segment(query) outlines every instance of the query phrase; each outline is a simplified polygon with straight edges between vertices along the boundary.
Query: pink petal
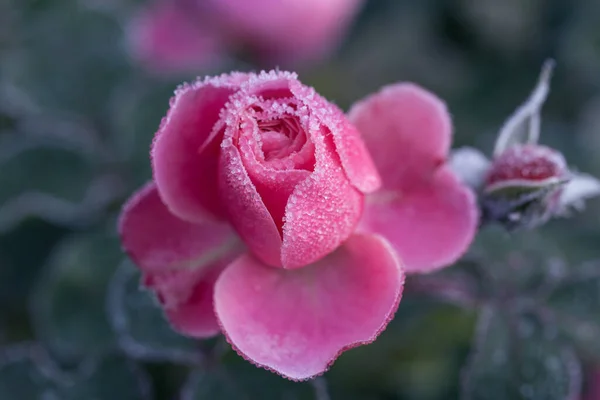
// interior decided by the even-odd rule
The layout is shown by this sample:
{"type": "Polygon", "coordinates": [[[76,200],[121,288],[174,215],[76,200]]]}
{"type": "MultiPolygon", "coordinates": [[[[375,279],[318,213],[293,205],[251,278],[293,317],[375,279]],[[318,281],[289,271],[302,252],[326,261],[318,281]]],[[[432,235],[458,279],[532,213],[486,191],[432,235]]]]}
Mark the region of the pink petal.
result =
{"type": "Polygon", "coordinates": [[[247,74],[236,73],[183,85],[176,91],[169,110],[156,135],[152,148],[152,157],[154,178],[162,199],[172,213],[191,222],[205,221],[208,215],[222,217],[224,213],[223,206],[217,195],[217,176],[219,145],[219,136],[213,133],[213,128],[219,118],[219,113],[229,98],[247,78],[247,74]]]}
{"type": "Polygon", "coordinates": [[[207,311],[212,309],[212,303],[205,303],[211,299],[212,287],[220,270],[240,252],[239,241],[229,226],[218,222],[208,221],[202,224],[192,224],[177,218],[169,212],[162,202],[154,184],[149,183],[132,196],[124,208],[119,221],[119,231],[124,249],[144,274],[144,284],[156,292],[167,313],[175,318],[172,323],[186,333],[196,336],[212,335],[218,331],[214,314],[207,311]],[[198,313],[186,325],[182,320],[183,316],[191,314],[191,307],[198,307],[198,313]],[[197,291],[207,288],[209,292],[203,295],[197,291]]]}
{"type": "Polygon", "coordinates": [[[283,229],[283,244],[281,254],[282,265],[286,268],[297,268],[315,262],[335,249],[354,232],[362,212],[364,195],[352,186],[345,175],[331,144],[324,135],[320,137],[315,135],[312,139],[319,143],[314,146],[322,151],[317,153],[317,162],[314,171],[309,178],[298,185],[290,197],[287,204],[283,229]]]}
{"type": "MultiPolygon", "coordinates": [[[[220,260],[208,269],[197,282],[186,301],[175,307],[167,308],[165,310],[167,318],[174,330],[187,336],[199,338],[205,338],[213,336],[221,332],[214,311],[214,286],[218,277],[225,267],[233,260],[229,257],[220,260]]],[[[194,279],[194,277],[181,274],[181,279],[194,279]]]]}
{"type": "Polygon", "coordinates": [[[380,234],[389,240],[406,266],[407,273],[428,272],[449,265],[458,259],[468,248],[476,233],[478,221],[478,211],[474,193],[459,180],[446,166],[437,171],[430,181],[405,191],[383,190],[368,197],[365,203],[365,209],[360,228],[371,232],[380,234]]]}
{"type": "Polygon", "coordinates": [[[388,86],[358,102],[352,107],[348,114],[350,120],[360,131],[368,149],[383,180],[383,187],[389,189],[405,188],[423,176],[427,177],[439,165],[445,161],[451,142],[451,119],[444,102],[432,93],[412,83],[400,83],[388,86]]]}
{"type": "Polygon", "coordinates": [[[313,88],[307,87],[297,82],[291,82],[290,86],[294,96],[311,106],[311,110],[323,125],[327,127],[332,137],[343,168],[350,182],[358,189],[364,193],[369,193],[378,189],[381,185],[381,179],[375,165],[359,131],[348,120],[340,109],[317,94],[313,88]]]}
{"type": "Polygon", "coordinates": [[[190,11],[176,2],[170,1],[159,1],[142,10],[130,23],[127,33],[130,49],[134,56],[152,71],[160,73],[175,73],[193,71],[215,64],[220,59],[224,44],[208,20],[200,19],[198,14],[190,15],[190,11]]]}
{"type": "Polygon", "coordinates": [[[343,351],[356,346],[372,342],[383,331],[397,309],[403,288],[404,274],[394,252],[381,237],[374,235],[355,235],[333,253],[314,264],[295,270],[267,267],[249,255],[241,256],[220,275],[215,287],[215,309],[223,330],[232,346],[244,357],[256,364],[275,371],[292,380],[304,380],[324,372],[343,351]]]}
{"type": "Polygon", "coordinates": [[[266,264],[274,266],[281,266],[281,255],[280,257],[282,238],[272,217],[249,177],[242,162],[238,149],[232,145],[222,149],[221,153],[219,190],[224,204],[228,211],[229,219],[244,242],[255,255],[266,264]]]}

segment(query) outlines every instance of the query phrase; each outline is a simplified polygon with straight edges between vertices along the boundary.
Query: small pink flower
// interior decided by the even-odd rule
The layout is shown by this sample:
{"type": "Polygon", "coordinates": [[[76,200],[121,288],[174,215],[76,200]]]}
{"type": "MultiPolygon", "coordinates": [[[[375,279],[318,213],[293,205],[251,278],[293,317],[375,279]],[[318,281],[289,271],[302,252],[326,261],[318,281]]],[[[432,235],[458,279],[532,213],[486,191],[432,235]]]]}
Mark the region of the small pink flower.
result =
{"type": "Polygon", "coordinates": [[[380,187],[379,176],[357,130],[346,119],[342,112],[287,72],[271,72],[258,75],[236,73],[180,86],[155,138],[151,151],[154,180],[133,196],[123,210],[119,226],[124,248],[144,273],[144,283],[155,291],[173,327],[182,333],[197,337],[208,337],[222,331],[236,350],[249,360],[292,379],[305,379],[323,372],[344,349],[373,341],[394,314],[401,296],[404,275],[394,251],[381,236],[369,234],[354,233],[362,212],[364,195],[380,187]]]}
{"type": "Polygon", "coordinates": [[[223,40],[211,24],[199,16],[194,16],[197,11],[195,7],[191,11],[175,1],[164,0],[150,5],[133,18],[129,24],[127,33],[128,45],[134,58],[155,73],[168,73],[191,72],[199,68],[215,64],[221,59],[224,45],[223,40]]]}
{"type": "Polygon", "coordinates": [[[474,193],[458,179],[446,163],[451,143],[451,119],[444,103],[433,94],[413,84],[401,83],[385,87],[380,91],[355,104],[349,112],[349,118],[358,128],[374,160],[383,181],[383,188],[367,197],[361,228],[366,231],[379,233],[389,240],[405,264],[408,273],[427,272],[447,266],[455,261],[467,250],[477,231],[478,212],[474,193]]]}
{"type": "Polygon", "coordinates": [[[134,57],[150,68],[160,72],[188,72],[208,66],[221,58],[224,53],[240,50],[251,53],[264,63],[286,65],[315,62],[327,56],[339,43],[363,4],[362,0],[163,0],[159,0],[141,12],[130,24],[128,37],[134,57]]]}
{"type": "Polygon", "coordinates": [[[210,0],[210,4],[215,16],[221,19],[223,26],[228,26],[239,39],[240,43],[246,44],[259,53],[265,61],[289,65],[290,63],[315,61],[324,57],[341,41],[343,35],[363,4],[363,0],[232,0],[210,0]]]}

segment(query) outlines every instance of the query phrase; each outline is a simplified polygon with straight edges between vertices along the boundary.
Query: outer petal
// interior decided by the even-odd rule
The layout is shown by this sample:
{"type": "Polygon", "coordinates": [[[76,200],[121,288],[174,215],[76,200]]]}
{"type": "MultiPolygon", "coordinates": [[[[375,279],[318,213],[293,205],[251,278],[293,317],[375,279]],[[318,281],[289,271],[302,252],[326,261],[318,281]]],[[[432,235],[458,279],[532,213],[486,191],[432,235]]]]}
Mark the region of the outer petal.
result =
{"type": "Polygon", "coordinates": [[[372,232],[381,234],[388,239],[406,265],[407,273],[428,272],[449,265],[458,259],[468,248],[476,233],[478,221],[478,210],[474,193],[457,178],[447,166],[439,169],[429,182],[406,191],[381,191],[367,198],[360,228],[372,232]]]}
{"type": "Polygon", "coordinates": [[[400,83],[384,87],[378,92],[356,103],[348,113],[349,119],[360,131],[378,170],[383,180],[383,188],[404,188],[425,176],[430,175],[435,168],[445,161],[451,142],[451,119],[444,103],[432,93],[412,83],[400,83]]]}
{"type": "Polygon", "coordinates": [[[152,163],[154,178],[162,199],[172,213],[181,218],[193,222],[201,222],[206,220],[207,216],[223,216],[223,208],[217,194],[217,173],[220,135],[212,135],[213,128],[219,118],[219,113],[229,98],[247,78],[247,74],[235,73],[180,86],[176,91],[169,110],[156,135],[152,148],[152,163]]]}
{"type": "Polygon", "coordinates": [[[302,380],[323,373],[344,350],[372,342],[388,323],[397,308],[402,292],[404,277],[399,261],[385,240],[375,235],[355,235],[333,253],[314,264],[294,270],[267,267],[248,255],[240,257],[223,272],[217,281],[215,289],[215,309],[225,334],[234,348],[253,363],[275,371],[293,380],[302,380]]]}
{"type": "Polygon", "coordinates": [[[212,286],[220,270],[240,252],[239,242],[232,231],[227,225],[216,222],[207,222],[197,225],[188,223],[173,216],[162,203],[154,184],[150,183],[144,187],[131,198],[124,208],[119,223],[119,231],[124,249],[144,273],[144,283],[155,291],[176,328],[188,334],[201,337],[210,336],[218,332],[211,301],[212,286]],[[191,315],[192,308],[197,310],[197,314],[191,315]],[[184,320],[187,314],[193,319],[184,320]]]}
{"type": "Polygon", "coordinates": [[[238,149],[233,146],[229,146],[222,149],[220,168],[219,190],[231,222],[250,250],[260,259],[267,264],[274,266],[281,266],[281,260],[280,254],[282,241],[281,236],[272,217],[249,177],[242,162],[238,149]]]}

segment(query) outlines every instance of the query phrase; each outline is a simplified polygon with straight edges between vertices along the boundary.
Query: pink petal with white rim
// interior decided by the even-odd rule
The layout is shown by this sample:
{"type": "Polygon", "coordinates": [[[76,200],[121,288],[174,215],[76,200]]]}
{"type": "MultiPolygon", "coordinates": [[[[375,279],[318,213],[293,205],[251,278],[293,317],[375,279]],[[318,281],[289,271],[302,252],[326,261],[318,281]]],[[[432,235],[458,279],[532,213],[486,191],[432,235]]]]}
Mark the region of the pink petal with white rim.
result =
{"type": "MultiPolygon", "coordinates": [[[[216,278],[215,274],[242,251],[240,242],[228,225],[208,220],[203,224],[191,224],[172,215],[162,202],[154,184],[149,183],[132,196],[122,211],[119,222],[119,232],[124,249],[144,274],[144,284],[156,292],[164,308],[177,314],[178,307],[192,304],[200,305],[198,296],[194,297],[195,291],[209,283],[211,293],[213,284],[216,278]]],[[[204,312],[212,307],[201,303],[199,315],[194,317],[196,320],[193,334],[197,336],[202,333],[211,337],[216,331],[216,327],[214,313],[204,312]],[[206,321],[198,321],[203,316],[206,321]]]]}
{"type": "Polygon", "coordinates": [[[349,180],[356,188],[364,193],[369,193],[378,189],[381,185],[381,179],[375,165],[359,131],[351,124],[340,109],[317,94],[313,88],[307,87],[296,81],[290,84],[293,94],[307,105],[322,124],[328,128],[333,140],[342,165],[349,180]]]}
{"type": "Polygon", "coordinates": [[[451,119],[444,102],[432,93],[412,83],[399,83],[384,87],[378,92],[369,96],[353,105],[348,114],[349,119],[358,128],[367,147],[383,180],[383,188],[388,189],[404,188],[431,174],[434,169],[445,161],[450,147],[451,139],[451,119]]]}
{"type": "Polygon", "coordinates": [[[243,164],[238,149],[233,146],[224,144],[221,153],[219,175],[220,173],[219,188],[220,196],[228,212],[229,220],[250,250],[260,259],[267,264],[274,266],[281,266],[281,250],[282,238],[273,219],[249,177],[243,164]]]}
{"type": "Polygon", "coordinates": [[[461,183],[448,167],[441,167],[435,174],[430,181],[406,191],[389,191],[383,190],[366,198],[363,218],[358,229],[383,235],[396,250],[406,267],[407,273],[420,273],[433,271],[453,263],[467,250],[477,231],[478,213],[475,195],[471,190],[461,183]]]}
{"type": "Polygon", "coordinates": [[[154,140],[151,153],[154,178],[162,199],[170,210],[179,217],[193,222],[206,220],[207,216],[220,217],[224,216],[222,205],[217,194],[217,176],[219,145],[219,136],[211,135],[214,126],[219,118],[220,111],[233,93],[238,90],[241,83],[248,79],[248,74],[234,73],[183,85],[176,92],[167,115],[163,120],[154,140]]]}
{"type": "Polygon", "coordinates": [[[394,315],[400,300],[404,281],[404,274],[395,253],[384,239],[376,235],[353,235],[336,251],[314,264],[295,270],[268,267],[249,255],[242,256],[231,264],[218,278],[215,288],[215,308],[219,321],[228,340],[238,352],[253,363],[275,371],[292,380],[304,380],[323,373],[344,350],[374,341],[394,315]]]}
{"type": "Polygon", "coordinates": [[[354,232],[360,218],[363,207],[364,195],[351,185],[334,153],[333,146],[324,134],[313,138],[317,152],[317,162],[314,171],[309,178],[298,185],[290,197],[286,209],[281,258],[284,268],[298,268],[316,261],[334,250],[354,232]]]}

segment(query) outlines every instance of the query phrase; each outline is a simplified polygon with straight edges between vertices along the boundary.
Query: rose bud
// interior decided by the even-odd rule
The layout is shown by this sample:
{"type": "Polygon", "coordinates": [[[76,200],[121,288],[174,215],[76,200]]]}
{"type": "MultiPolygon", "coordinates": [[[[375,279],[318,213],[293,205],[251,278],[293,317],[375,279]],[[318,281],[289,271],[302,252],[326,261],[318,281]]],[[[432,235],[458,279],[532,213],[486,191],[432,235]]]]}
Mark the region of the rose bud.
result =
{"type": "Polygon", "coordinates": [[[540,112],[549,91],[549,84],[554,63],[551,59],[545,63],[537,86],[528,99],[505,123],[498,136],[491,162],[477,150],[469,148],[460,149],[453,153],[452,165],[463,181],[479,191],[482,211],[482,223],[496,222],[510,230],[522,228],[527,229],[536,227],[546,222],[553,216],[565,215],[570,207],[581,207],[583,199],[600,194],[600,181],[586,174],[570,171],[562,154],[557,150],[538,144],[541,123],[540,112]]]}

